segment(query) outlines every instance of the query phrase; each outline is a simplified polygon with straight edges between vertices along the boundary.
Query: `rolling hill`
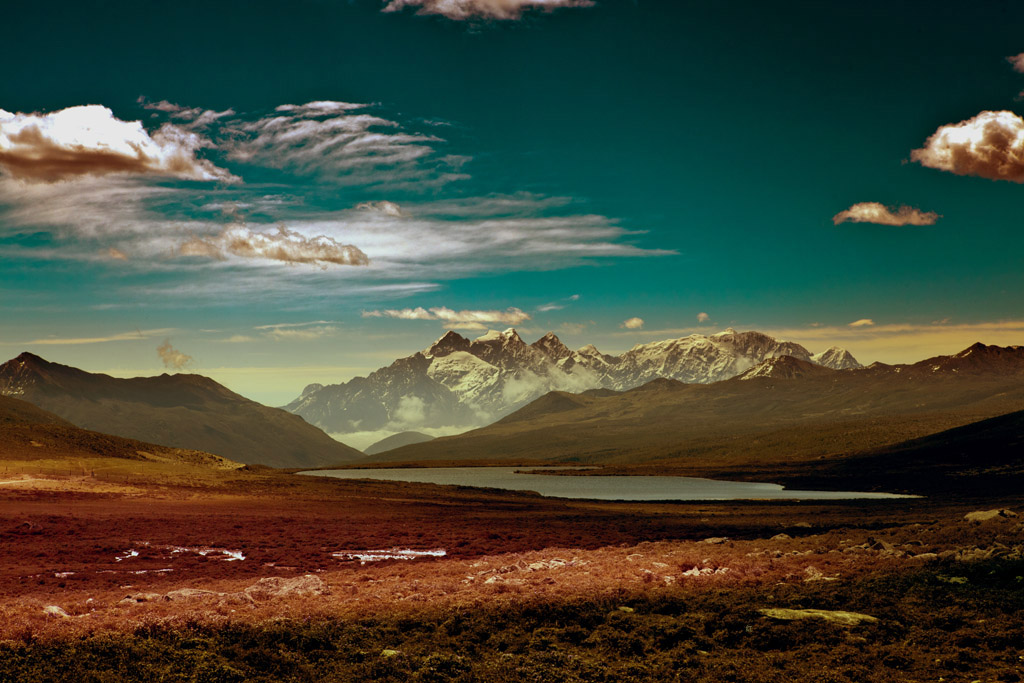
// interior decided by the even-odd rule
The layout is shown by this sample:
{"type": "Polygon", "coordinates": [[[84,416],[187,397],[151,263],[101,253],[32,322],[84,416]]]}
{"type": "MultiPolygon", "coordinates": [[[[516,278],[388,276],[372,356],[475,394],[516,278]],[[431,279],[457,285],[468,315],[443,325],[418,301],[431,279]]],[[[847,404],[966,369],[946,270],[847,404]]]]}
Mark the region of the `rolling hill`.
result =
{"type": "Polygon", "coordinates": [[[588,463],[678,465],[716,467],[746,463],[791,462],[846,454],[894,444],[1024,408],[1024,348],[975,345],[956,355],[931,358],[911,365],[891,366],[879,364],[855,370],[831,370],[794,358],[771,358],[733,379],[699,386],[662,378],[626,392],[550,393],[488,427],[394,450],[372,459],[392,461],[450,460],[545,460],[588,463]]]}
{"type": "Polygon", "coordinates": [[[277,467],[313,467],[350,462],[363,456],[360,452],[333,439],[298,416],[280,409],[267,407],[236,394],[209,378],[200,375],[182,374],[124,379],[93,373],[47,361],[30,353],[24,353],[0,366],[0,395],[22,399],[53,413],[80,428],[171,447],[203,451],[248,464],[262,464],[277,467]]]}
{"type": "Polygon", "coordinates": [[[70,466],[100,459],[114,459],[153,463],[208,467],[215,469],[238,469],[241,464],[216,455],[199,451],[167,447],[82,429],[51,413],[24,401],[0,395],[0,459],[6,463],[13,461],[24,463],[43,460],[70,466]]]}

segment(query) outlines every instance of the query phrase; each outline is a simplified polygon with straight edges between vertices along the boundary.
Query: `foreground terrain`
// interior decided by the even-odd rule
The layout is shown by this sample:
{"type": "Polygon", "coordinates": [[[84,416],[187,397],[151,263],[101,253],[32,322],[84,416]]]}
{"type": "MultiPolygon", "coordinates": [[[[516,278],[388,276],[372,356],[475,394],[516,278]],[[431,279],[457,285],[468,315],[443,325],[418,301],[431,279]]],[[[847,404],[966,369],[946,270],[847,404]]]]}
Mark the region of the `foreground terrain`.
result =
{"type": "Polygon", "coordinates": [[[0,493],[0,680],[161,681],[301,680],[538,681],[706,680],[795,681],[986,680],[1017,681],[1024,658],[1024,532],[1013,511],[964,517],[979,510],[1021,509],[1019,498],[981,500],[950,497],[871,502],[634,504],[554,500],[531,495],[420,485],[328,480],[261,470],[180,465],[171,473],[159,463],[135,464],[135,475],[12,473],[25,465],[8,461],[0,493]]]}

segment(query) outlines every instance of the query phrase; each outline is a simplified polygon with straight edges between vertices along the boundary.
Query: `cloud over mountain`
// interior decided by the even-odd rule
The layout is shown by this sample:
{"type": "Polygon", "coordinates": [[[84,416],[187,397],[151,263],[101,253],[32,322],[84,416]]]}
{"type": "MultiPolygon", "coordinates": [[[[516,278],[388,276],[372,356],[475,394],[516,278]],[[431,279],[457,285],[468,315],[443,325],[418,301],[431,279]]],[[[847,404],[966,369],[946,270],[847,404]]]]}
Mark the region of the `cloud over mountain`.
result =
{"type": "Polygon", "coordinates": [[[499,310],[464,310],[458,311],[445,307],[435,307],[428,309],[419,307],[415,308],[393,309],[366,311],[362,313],[363,317],[380,318],[390,318],[406,320],[434,320],[443,322],[447,327],[459,329],[466,329],[487,330],[489,324],[508,325],[516,325],[532,318],[529,314],[516,307],[511,307],[503,311],[499,310]]]}
{"type": "Polygon", "coordinates": [[[975,176],[995,180],[1003,180],[1020,183],[1024,182],[1024,119],[1010,111],[984,111],[969,120],[942,126],[926,141],[924,147],[911,151],[911,160],[930,168],[947,171],[959,175],[975,176]]]}

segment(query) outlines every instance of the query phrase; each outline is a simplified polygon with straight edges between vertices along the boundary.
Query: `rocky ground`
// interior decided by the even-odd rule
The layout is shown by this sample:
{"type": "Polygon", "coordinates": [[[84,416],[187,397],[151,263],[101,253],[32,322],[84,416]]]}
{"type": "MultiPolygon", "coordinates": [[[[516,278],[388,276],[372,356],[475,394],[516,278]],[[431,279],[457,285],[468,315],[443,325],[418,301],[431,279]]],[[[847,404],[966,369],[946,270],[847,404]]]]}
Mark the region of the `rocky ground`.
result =
{"type": "Polygon", "coordinates": [[[618,504],[551,500],[534,496],[422,485],[333,481],[271,474],[210,487],[121,485],[78,478],[10,478],[0,488],[0,680],[497,680],[1018,681],[1024,662],[1024,522],[1021,499],[779,503],[618,504]]]}

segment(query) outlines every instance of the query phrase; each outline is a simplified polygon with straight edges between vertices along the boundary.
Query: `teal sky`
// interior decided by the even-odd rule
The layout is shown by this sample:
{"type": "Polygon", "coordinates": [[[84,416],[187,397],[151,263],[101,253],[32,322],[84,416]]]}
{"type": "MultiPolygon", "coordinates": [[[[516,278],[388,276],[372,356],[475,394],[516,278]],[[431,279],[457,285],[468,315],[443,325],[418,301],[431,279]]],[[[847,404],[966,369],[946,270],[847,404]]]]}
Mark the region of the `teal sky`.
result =
{"type": "Polygon", "coordinates": [[[404,10],[376,0],[17,4],[4,10],[6,62],[0,90],[0,356],[27,351],[87,369],[123,375],[160,373],[179,362],[259,401],[285,404],[309,382],[341,382],[424,347],[451,326],[472,337],[489,328],[518,327],[528,342],[552,329],[568,344],[618,352],[640,342],[732,327],[773,332],[819,351],[834,343],[847,347],[862,361],[902,362],[959,350],[973,342],[1024,343],[1024,242],[1020,208],[1024,190],[1024,65],[1007,59],[1024,52],[1024,6],[1014,2],[663,2],[600,0],[485,17],[494,0],[407,0],[404,10]],[[834,221],[835,216],[880,220],[852,207],[870,201],[889,209],[882,222],[834,221]]]}

